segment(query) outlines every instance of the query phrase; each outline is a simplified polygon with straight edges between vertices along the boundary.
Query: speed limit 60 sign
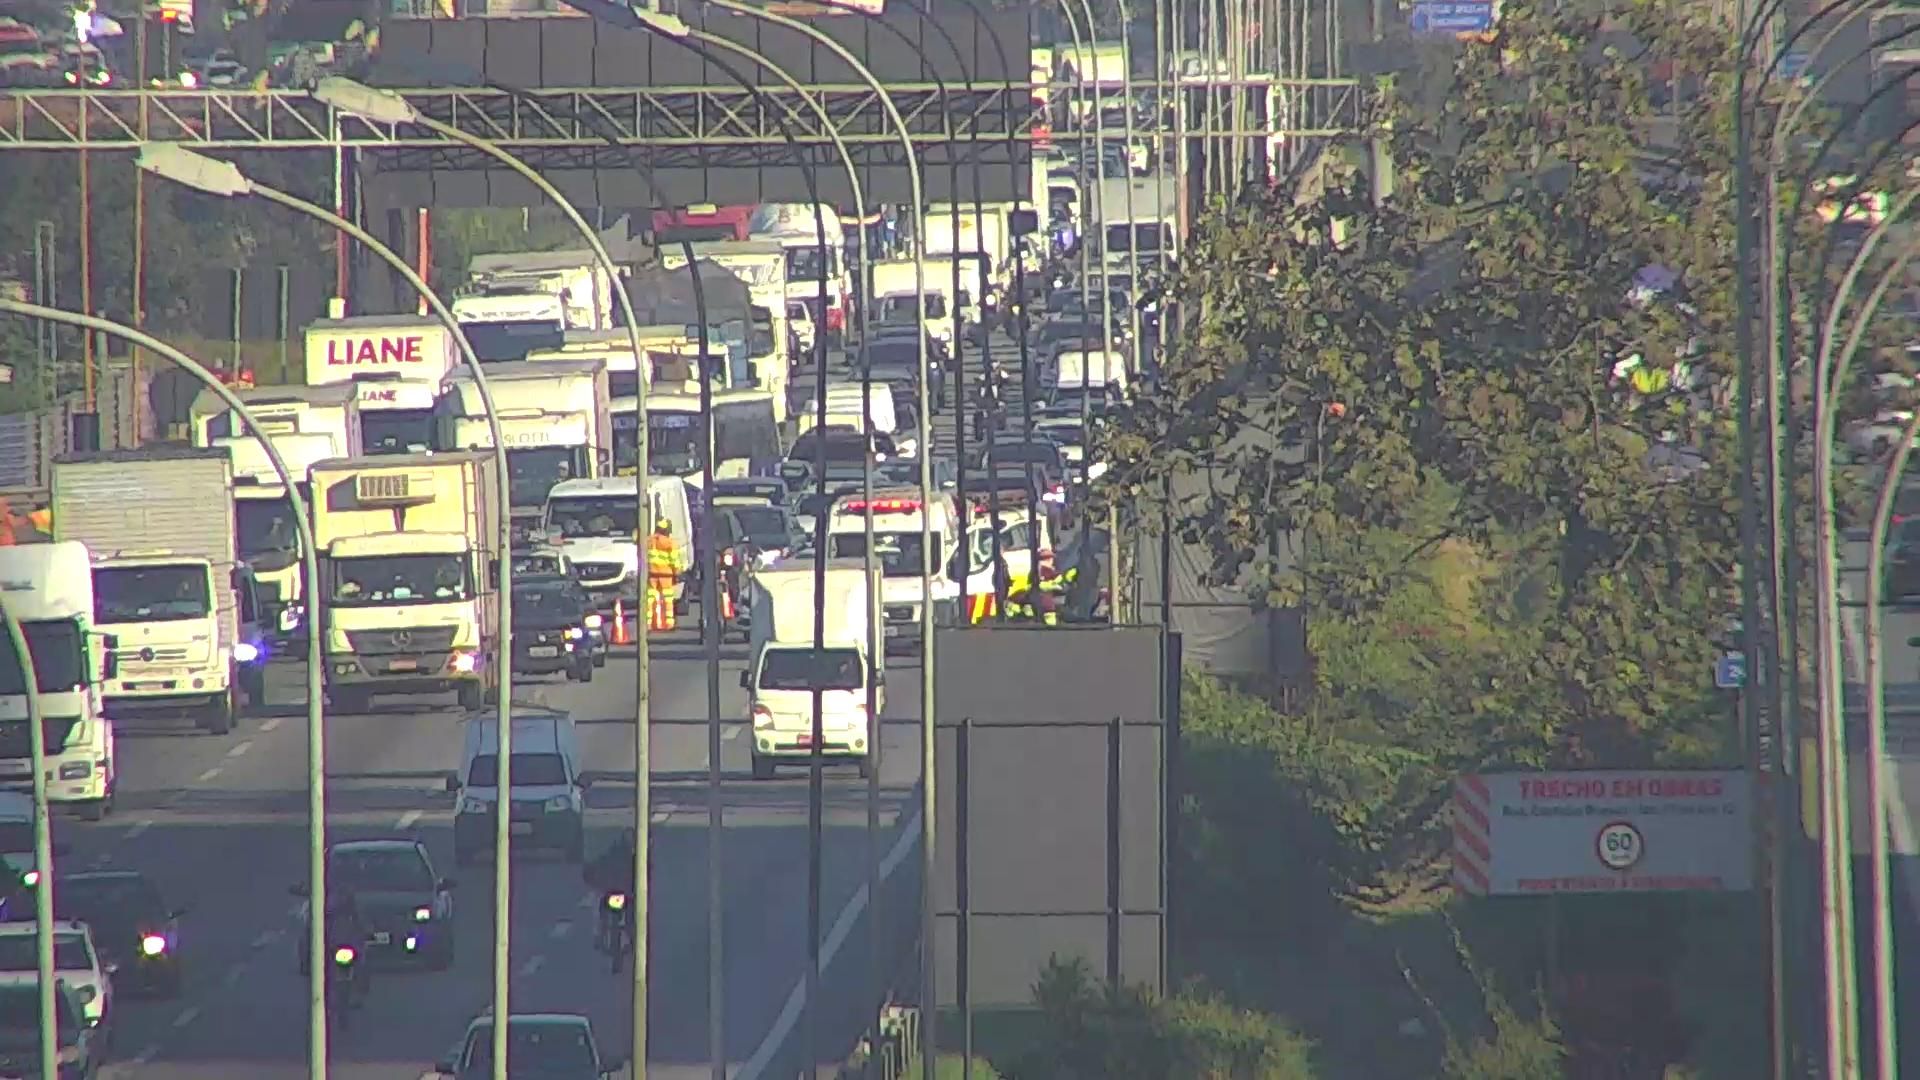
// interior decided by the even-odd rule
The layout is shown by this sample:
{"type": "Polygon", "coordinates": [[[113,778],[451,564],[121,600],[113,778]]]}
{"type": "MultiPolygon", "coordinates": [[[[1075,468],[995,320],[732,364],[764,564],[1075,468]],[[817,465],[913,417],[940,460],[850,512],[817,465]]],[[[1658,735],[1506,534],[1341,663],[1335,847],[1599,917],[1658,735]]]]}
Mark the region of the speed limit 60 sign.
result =
{"type": "Polygon", "coordinates": [[[1464,776],[1457,781],[1452,806],[1453,880],[1460,890],[1477,896],[1570,892],[1741,891],[1753,888],[1753,848],[1750,777],[1745,771],[1658,770],[1488,773],[1464,776]]]}

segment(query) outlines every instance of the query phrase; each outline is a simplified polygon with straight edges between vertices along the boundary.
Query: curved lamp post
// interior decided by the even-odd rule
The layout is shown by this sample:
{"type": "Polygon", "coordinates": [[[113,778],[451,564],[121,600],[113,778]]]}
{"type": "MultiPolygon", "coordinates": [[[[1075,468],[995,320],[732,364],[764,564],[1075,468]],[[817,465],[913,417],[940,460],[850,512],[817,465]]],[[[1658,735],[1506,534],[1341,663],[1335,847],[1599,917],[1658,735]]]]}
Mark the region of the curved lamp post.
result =
{"type": "MultiPolygon", "coordinates": [[[[200,155],[175,144],[143,143],[136,163],[143,169],[208,194],[230,197],[256,195],[331,226],[363,244],[396,271],[425,299],[430,309],[453,335],[485,408],[497,472],[498,495],[503,511],[509,500],[505,443],[484,369],[450,309],[407,262],[353,222],[329,210],[246,177],[231,163],[200,155]]],[[[506,1080],[510,977],[510,889],[511,817],[503,804],[496,813],[495,928],[493,986],[493,1060],[496,1080],[506,1080]]],[[[511,790],[512,582],[510,521],[504,511],[500,516],[498,571],[500,626],[494,661],[497,665],[498,787],[504,801],[511,790]]],[[[316,972],[325,967],[324,934],[316,932],[309,943],[316,972]]],[[[316,876],[312,908],[324,912],[323,880],[316,876]]]]}
{"type": "MultiPolygon", "coordinates": [[[[807,23],[732,0],[703,0],[708,6],[764,21],[806,36],[827,49],[864,80],[880,102],[891,126],[897,131],[905,152],[917,240],[915,256],[915,296],[925,296],[925,201],[920,170],[910,129],[880,80],[839,42],[807,23]]],[[[934,623],[931,578],[938,571],[930,519],[922,514],[922,728],[923,871],[927,881],[933,880],[935,770],[934,765],[934,623]]],[[[820,869],[817,859],[810,859],[809,960],[806,983],[809,1046],[816,1046],[820,969],[820,915],[817,885],[820,869]]],[[[929,377],[924,333],[916,336],[919,361],[917,436],[919,447],[921,497],[930,506],[932,495],[929,377]]],[[[922,889],[923,930],[930,944],[934,911],[931,889],[922,889]]],[[[936,987],[930,945],[924,953],[922,976],[925,988],[936,987]]],[[[810,796],[810,836],[817,836],[821,828],[819,798],[810,796]]],[[[814,792],[819,793],[821,773],[817,748],[811,773],[814,792]]],[[[929,1051],[933,1050],[934,1023],[923,1027],[923,1038],[929,1051]]]]}
{"type": "Polygon", "coordinates": [[[54,947],[53,859],[40,696],[32,654],[23,627],[1,601],[0,616],[21,673],[32,770],[34,873],[26,883],[34,890],[38,1025],[38,1061],[40,1078],[57,1078],[60,1071],[54,947]]]}
{"type": "MultiPolygon", "coordinates": [[[[265,429],[238,396],[204,367],[178,349],[134,327],[89,315],[0,297],[0,312],[71,326],[120,338],[174,363],[216,394],[259,442],[278,479],[285,486],[308,581],[314,584],[309,617],[317,620],[321,613],[317,556],[308,509],[292,474],[265,429]]],[[[36,867],[41,871],[36,894],[36,913],[40,958],[42,1076],[52,1077],[58,1074],[52,948],[54,874],[46,805],[44,748],[39,734],[41,722],[38,689],[24,632],[2,605],[0,611],[22,666],[34,777],[36,867]]],[[[321,645],[319,635],[308,634],[307,688],[310,873],[316,883],[325,881],[324,770],[321,645]]],[[[323,1080],[327,1074],[326,966],[316,961],[309,978],[310,1075],[323,1080]]],[[[310,947],[324,960],[324,919],[310,919],[310,947]]],[[[323,898],[324,888],[316,888],[314,895],[323,898]]]]}

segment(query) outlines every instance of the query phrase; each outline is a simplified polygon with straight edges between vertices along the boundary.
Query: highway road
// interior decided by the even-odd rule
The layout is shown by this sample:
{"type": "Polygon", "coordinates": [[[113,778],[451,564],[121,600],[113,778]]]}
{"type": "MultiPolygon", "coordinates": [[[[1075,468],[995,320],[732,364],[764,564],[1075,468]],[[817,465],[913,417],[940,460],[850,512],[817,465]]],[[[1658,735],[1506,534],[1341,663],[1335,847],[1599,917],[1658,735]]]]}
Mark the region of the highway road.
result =
{"type": "MultiPolygon", "coordinates": [[[[188,907],[181,933],[187,988],[177,1000],[123,1000],[114,1025],[112,1080],[275,1080],[306,1075],[306,980],[297,974],[301,903],[288,890],[307,876],[305,666],[285,661],[271,670],[268,715],[249,718],[230,736],[214,738],[171,725],[120,728],[120,783],[115,814],[102,824],[57,820],[65,867],[136,868],[156,880],[172,905],[188,907]]],[[[462,718],[449,699],[379,699],[369,715],[329,715],[326,742],[330,838],[410,836],[425,840],[441,874],[455,877],[457,961],[449,972],[382,972],[351,1028],[332,1038],[333,1075],[344,1080],[416,1080],[491,1002],[492,865],[454,868],[451,846],[452,802],[443,778],[458,765],[462,718]]],[[[744,692],[737,683],[745,646],[727,646],[719,683],[723,729],[725,1016],[730,1073],[750,1073],[795,1023],[806,962],[807,782],[802,770],[765,783],[751,781],[744,692]]],[[[707,1076],[707,700],[705,668],[693,628],[684,626],[654,646],[650,1074],[666,1078],[707,1076]]],[[[851,1042],[864,965],[866,859],[876,851],[917,872],[901,834],[915,830],[920,757],[918,659],[894,657],[881,749],[881,834],[866,829],[866,785],[849,769],[829,769],[823,854],[823,931],[842,958],[829,973],[823,1014],[838,1017],[823,1037],[823,1053],[851,1042]]],[[[592,944],[595,899],[575,867],[550,854],[530,852],[515,859],[512,916],[514,1010],[576,1012],[588,1015],[605,1050],[624,1055],[630,1050],[630,974],[614,974],[592,944]]],[[[589,791],[589,855],[615,841],[633,813],[634,661],[626,649],[585,686],[547,679],[521,681],[516,698],[571,711],[579,723],[586,768],[608,775],[589,791]]],[[[951,413],[944,413],[935,452],[951,456],[951,413]]],[[[1013,343],[997,336],[993,352],[1017,370],[1013,343]]]]}

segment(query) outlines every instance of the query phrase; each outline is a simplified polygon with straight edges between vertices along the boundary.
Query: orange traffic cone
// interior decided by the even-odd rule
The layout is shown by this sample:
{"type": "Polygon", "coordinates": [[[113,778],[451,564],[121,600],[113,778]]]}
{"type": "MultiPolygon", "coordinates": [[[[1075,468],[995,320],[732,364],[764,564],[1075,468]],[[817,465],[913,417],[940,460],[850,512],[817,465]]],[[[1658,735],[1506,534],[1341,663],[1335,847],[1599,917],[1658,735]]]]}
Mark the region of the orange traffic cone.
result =
{"type": "Polygon", "coordinates": [[[723,588],[720,591],[720,599],[721,617],[724,622],[731,622],[735,617],[735,609],[734,600],[730,590],[723,588]]]}
{"type": "Polygon", "coordinates": [[[633,638],[627,628],[623,602],[620,598],[616,598],[612,616],[612,635],[610,641],[611,645],[629,645],[633,643],[633,638]]]}

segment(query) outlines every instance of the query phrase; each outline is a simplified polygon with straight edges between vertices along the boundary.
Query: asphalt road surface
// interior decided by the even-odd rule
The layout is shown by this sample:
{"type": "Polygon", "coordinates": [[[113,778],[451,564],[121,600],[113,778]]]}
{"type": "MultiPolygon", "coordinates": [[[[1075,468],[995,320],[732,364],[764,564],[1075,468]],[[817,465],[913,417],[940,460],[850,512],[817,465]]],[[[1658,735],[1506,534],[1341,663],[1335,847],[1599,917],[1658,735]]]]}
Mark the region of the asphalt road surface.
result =
{"type": "MultiPolygon", "coordinates": [[[[276,666],[270,697],[284,706],[220,739],[165,726],[121,729],[119,806],[105,824],[58,821],[70,866],[137,868],[155,877],[172,903],[191,907],[181,924],[188,988],[177,1001],[122,1001],[108,1076],[180,1080],[265,1080],[306,1076],[306,981],[296,971],[300,904],[287,890],[306,877],[306,720],[300,702],[303,666],[276,666]]],[[[461,716],[435,699],[376,699],[373,714],[328,717],[328,825],[332,839],[410,835],[426,840],[440,873],[455,877],[457,961],[447,973],[381,972],[350,1029],[332,1038],[333,1076],[358,1080],[415,1080],[458,1040],[470,1020],[490,1005],[492,862],[455,870],[451,847],[452,803],[442,781],[459,760],[461,716]]],[[[707,1076],[707,758],[705,666],[691,632],[659,640],[654,663],[652,944],[650,1069],[655,1076],[707,1076]]],[[[738,645],[729,648],[721,679],[723,733],[725,1013],[729,1061],[747,1063],[778,1024],[805,970],[807,781],[803,769],[766,783],[751,781],[738,645]]],[[[584,1013],[609,1052],[629,1051],[630,974],[614,975],[592,945],[595,911],[577,867],[543,852],[516,856],[513,877],[513,1010],[584,1013]]],[[[586,768],[624,775],[595,784],[589,795],[589,855],[613,841],[633,817],[634,663],[629,649],[585,685],[530,679],[515,697],[571,710],[579,723],[586,768]]],[[[864,882],[868,842],[864,783],[849,770],[829,770],[823,863],[825,923],[830,926],[864,882]]],[[[902,666],[882,743],[883,822],[893,823],[919,775],[917,680],[902,666]]]]}

